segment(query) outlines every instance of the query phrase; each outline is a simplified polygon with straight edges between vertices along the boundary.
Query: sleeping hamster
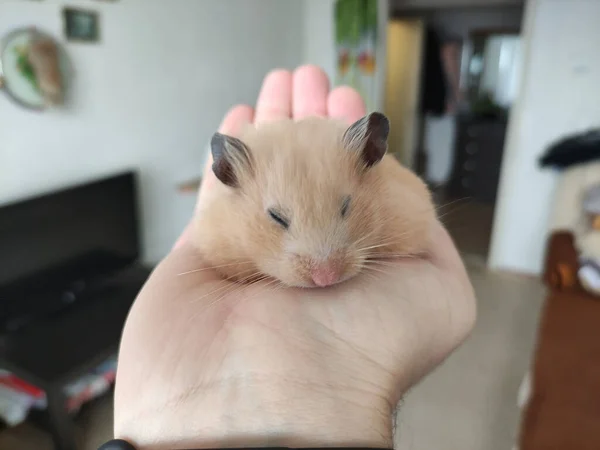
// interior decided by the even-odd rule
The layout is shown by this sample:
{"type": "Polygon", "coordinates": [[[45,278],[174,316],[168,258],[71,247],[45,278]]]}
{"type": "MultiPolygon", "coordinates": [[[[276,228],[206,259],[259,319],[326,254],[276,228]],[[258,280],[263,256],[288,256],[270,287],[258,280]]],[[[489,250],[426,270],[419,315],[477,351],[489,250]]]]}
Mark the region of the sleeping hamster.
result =
{"type": "Polygon", "coordinates": [[[382,113],[371,113],[349,126],[332,119],[313,117],[298,121],[284,120],[251,126],[236,138],[217,133],[212,138],[213,171],[220,182],[210,191],[194,219],[193,242],[209,263],[225,277],[243,282],[264,278],[274,278],[289,286],[302,287],[323,287],[342,282],[358,274],[372,262],[417,255],[427,251],[432,226],[437,219],[427,186],[413,173],[399,164],[393,156],[386,155],[389,121],[382,113]]]}

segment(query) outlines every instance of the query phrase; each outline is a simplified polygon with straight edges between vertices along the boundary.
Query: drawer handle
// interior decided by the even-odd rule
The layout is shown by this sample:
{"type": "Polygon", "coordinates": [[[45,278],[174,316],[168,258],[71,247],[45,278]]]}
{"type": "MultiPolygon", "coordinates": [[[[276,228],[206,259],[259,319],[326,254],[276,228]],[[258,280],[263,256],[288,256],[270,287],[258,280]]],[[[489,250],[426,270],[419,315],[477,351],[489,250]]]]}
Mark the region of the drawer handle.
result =
{"type": "Polygon", "coordinates": [[[471,160],[467,160],[464,164],[464,170],[468,171],[472,171],[475,170],[476,166],[476,165],[475,161],[471,160]]]}
{"type": "Polygon", "coordinates": [[[478,150],[478,144],[474,142],[471,142],[466,145],[466,152],[471,155],[474,155],[478,150]]]}

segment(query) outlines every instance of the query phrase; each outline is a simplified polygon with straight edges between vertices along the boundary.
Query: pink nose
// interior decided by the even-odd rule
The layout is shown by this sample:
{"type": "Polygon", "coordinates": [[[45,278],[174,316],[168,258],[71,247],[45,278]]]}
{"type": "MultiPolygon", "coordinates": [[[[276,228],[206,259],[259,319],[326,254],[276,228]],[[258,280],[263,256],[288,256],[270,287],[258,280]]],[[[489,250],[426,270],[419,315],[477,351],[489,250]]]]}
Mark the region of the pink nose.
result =
{"type": "Polygon", "coordinates": [[[333,262],[330,261],[316,264],[311,270],[310,274],[313,281],[317,286],[321,287],[325,287],[334,284],[339,281],[341,273],[339,265],[333,262]]]}

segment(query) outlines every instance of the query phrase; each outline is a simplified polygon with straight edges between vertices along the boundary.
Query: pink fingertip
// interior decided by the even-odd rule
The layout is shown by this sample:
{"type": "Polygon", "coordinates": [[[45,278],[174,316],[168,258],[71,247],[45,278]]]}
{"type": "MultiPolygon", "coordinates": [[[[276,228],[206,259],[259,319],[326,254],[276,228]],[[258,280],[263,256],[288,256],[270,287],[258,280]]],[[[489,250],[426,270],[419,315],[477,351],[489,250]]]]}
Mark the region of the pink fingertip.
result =
{"type": "Polygon", "coordinates": [[[349,124],[354,122],[366,115],[366,106],[360,94],[354,89],[348,86],[341,86],[336,88],[329,94],[328,103],[328,113],[330,117],[346,121],[349,124]]]}

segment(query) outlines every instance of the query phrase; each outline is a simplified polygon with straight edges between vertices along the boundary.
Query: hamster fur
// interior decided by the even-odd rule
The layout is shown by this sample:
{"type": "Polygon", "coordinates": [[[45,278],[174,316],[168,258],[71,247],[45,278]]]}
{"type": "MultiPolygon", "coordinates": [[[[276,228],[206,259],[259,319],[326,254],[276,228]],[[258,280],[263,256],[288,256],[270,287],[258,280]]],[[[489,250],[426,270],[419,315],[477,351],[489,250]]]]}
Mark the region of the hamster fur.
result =
{"type": "Polygon", "coordinates": [[[312,117],[297,121],[283,120],[248,127],[237,140],[217,133],[212,141],[213,171],[220,180],[206,196],[194,219],[193,242],[209,264],[226,277],[244,282],[264,278],[274,278],[289,286],[302,287],[326,286],[342,282],[358,274],[373,261],[419,255],[428,249],[431,230],[436,218],[429,190],[419,178],[386,152],[389,123],[383,114],[373,113],[350,126],[333,119],[312,117]]]}

